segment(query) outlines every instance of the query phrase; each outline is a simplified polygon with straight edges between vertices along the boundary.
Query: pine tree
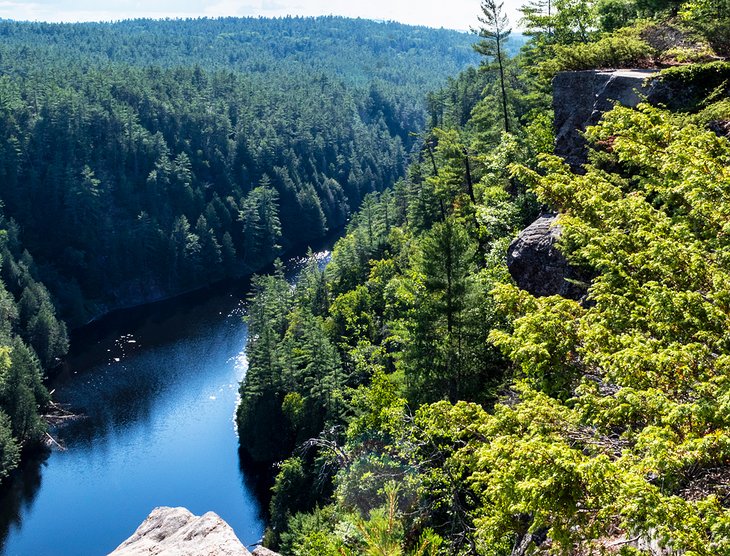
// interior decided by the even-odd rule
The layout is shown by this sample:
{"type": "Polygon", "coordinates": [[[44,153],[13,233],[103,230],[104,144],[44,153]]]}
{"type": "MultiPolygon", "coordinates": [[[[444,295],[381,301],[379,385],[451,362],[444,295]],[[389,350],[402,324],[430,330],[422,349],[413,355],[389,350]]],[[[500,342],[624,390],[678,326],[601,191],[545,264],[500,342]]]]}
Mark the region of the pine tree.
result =
{"type": "Polygon", "coordinates": [[[545,35],[549,37],[553,34],[553,26],[554,0],[530,0],[527,4],[523,5],[519,10],[522,14],[521,24],[525,27],[525,34],[533,36],[541,36],[545,35]]]}
{"type": "Polygon", "coordinates": [[[501,102],[503,115],[504,131],[509,133],[510,129],[505,71],[506,59],[505,44],[509,37],[511,30],[507,16],[503,12],[503,2],[498,4],[495,0],[483,0],[481,7],[482,15],[477,18],[482,25],[478,30],[473,31],[484,39],[474,44],[474,49],[479,53],[485,56],[493,57],[493,64],[497,64],[501,93],[501,102]]]}
{"type": "Polygon", "coordinates": [[[224,232],[221,244],[221,256],[223,265],[226,275],[230,276],[235,272],[237,255],[234,243],[231,234],[228,232],[224,232]]]}
{"type": "Polygon", "coordinates": [[[416,285],[418,293],[412,324],[412,340],[406,349],[407,367],[412,388],[418,400],[436,400],[446,392],[452,401],[463,395],[462,386],[465,365],[464,332],[466,303],[471,287],[470,276],[473,270],[474,249],[464,228],[453,216],[436,225],[423,236],[418,264],[419,278],[416,285]]]}

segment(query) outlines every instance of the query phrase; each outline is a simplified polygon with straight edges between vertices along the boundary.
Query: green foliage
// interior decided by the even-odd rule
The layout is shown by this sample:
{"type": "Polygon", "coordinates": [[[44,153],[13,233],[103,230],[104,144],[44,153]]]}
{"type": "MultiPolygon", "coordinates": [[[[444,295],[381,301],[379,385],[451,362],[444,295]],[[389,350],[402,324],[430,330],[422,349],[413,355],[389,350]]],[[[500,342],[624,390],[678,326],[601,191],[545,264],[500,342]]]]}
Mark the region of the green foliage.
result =
{"type": "Polygon", "coordinates": [[[694,110],[699,106],[706,105],[711,102],[721,100],[726,97],[730,91],[730,63],[719,61],[706,63],[685,65],[664,69],[660,74],[660,79],[683,91],[685,98],[682,103],[685,109],[694,110]]]}
{"type": "Polygon", "coordinates": [[[594,0],[555,0],[554,4],[555,12],[552,24],[552,34],[558,44],[583,43],[587,42],[592,39],[595,33],[594,28],[596,19],[595,4],[594,0]]]}
{"type": "Polygon", "coordinates": [[[717,55],[727,57],[730,53],[730,2],[726,0],[694,0],[684,2],[681,9],[680,16],[688,25],[707,40],[717,55]]]}
{"type": "MultiPolygon", "coordinates": [[[[317,18],[175,20],[63,25],[1,22],[0,31],[5,38],[0,49],[4,69],[0,92],[0,174],[6,215],[15,219],[59,307],[74,326],[112,308],[135,304],[257,270],[285,249],[342,227],[368,193],[382,190],[405,174],[405,155],[425,120],[421,91],[440,85],[447,76],[474,60],[471,37],[455,32],[327,17],[317,18]]],[[[34,345],[44,365],[49,364],[61,331],[54,330],[43,310],[36,324],[36,338],[49,337],[50,346],[34,345]]]]}
{"type": "Polygon", "coordinates": [[[33,447],[40,442],[47,429],[46,425],[40,414],[46,410],[51,398],[42,381],[44,370],[56,367],[68,349],[68,339],[65,324],[57,319],[51,296],[43,284],[38,280],[37,271],[32,256],[23,248],[17,223],[0,215],[0,336],[0,481],[18,465],[22,450],[33,447]]]}
{"type": "MultiPolygon", "coordinates": [[[[508,194],[511,182],[504,164],[523,156],[531,148],[506,134],[492,156],[472,156],[465,147],[467,137],[454,130],[433,130],[438,143],[431,153],[431,172],[414,173],[391,193],[367,198],[345,237],[336,244],[330,264],[324,276],[312,267],[300,278],[292,300],[254,326],[251,318],[275,287],[263,288],[251,301],[248,320],[251,327],[250,368],[242,386],[239,425],[243,449],[251,452],[246,437],[257,433],[254,418],[246,417],[257,408],[257,385],[268,380],[280,386],[262,386],[280,403],[284,428],[304,422],[296,436],[309,449],[302,468],[303,476],[333,478],[338,519],[321,519],[322,513],[292,515],[287,528],[272,533],[267,539],[296,554],[362,553],[366,551],[425,554],[441,545],[439,534],[459,530],[472,521],[461,498],[470,490],[457,468],[446,472],[443,466],[448,458],[445,448],[432,449],[435,432],[426,434],[420,421],[411,421],[406,398],[415,406],[445,397],[490,400],[505,365],[497,350],[486,341],[491,329],[506,325],[490,292],[498,282],[508,278],[501,253],[506,238],[528,218],[522,209],[523,197],[508,194]],[[292,369],[301,368],[298,356],[322,368],[317,375],[337,385],[339,410],[307,388],[306,379],[292,369]],[[323,331],[340,358],[330,366],[321,366],[329,357],[310,357],[309,333],[318,329],[316,314],[323,316],[323,331]],[[441,206],[428,219],[416,218],[426,189],[441,206]],[[396,511],[391,501],[381,508],[383,494],[395,478],[400,486],[396,511]],[[268,357],[260,358],[256,344],[273,337],[268,357]],[[308,412],[308,407],[319,408],[326,416],[324,421],[308,412]],[[281,329],[277,333],[255,334],[267,326],[281,329]],[[345,436],[338,432],[338,424],[347,424],[345,436]],[[438,534],[428,532],[438,522],[438,534]]],[[[282,278],[256,278],[254,285],[270,280],[279,283],[284,296],[282,278]]],[[[449,533],[449,542],[466,547],[467,536],[456,542],[449,533]]],[[[277,513],[286,515],[286,503],[277,513]]],[[[278,408],[267,416],[270,423],[278,408]]]]}
{"type": "Polygon", "coordinates": [[[384,488],[382,493],[385,499],[385,504],[368,512],[367,519],[357,514],[337,515],[333,506],[315,510],[310,514],[296,514],[289,521],[288,530],[283,536],[282,549],[284,553],[300,556],[349,556],[362,555],[385,556],[436,556],[443,544],[443,540],[431,530],[424,531],[415,543],[408,540],[403,529],[399,507],[399,489],[396,483],[390,482],[384,488]]]}
{"type": "Polygon", "coordinates": [[[528,31],[529,35],[534,37],[544,34],[551,35],[553,28],[553,17],[555,14],[555,6],[553,0],[530,0],[518,9],[522,15],[520,22],[528,31]]]}
{"type": "Polygon", "coordinates": [[[451,217],[444,222],[434,225],[431,231],[423,236],[412,283],[415,301],[410,319],[405,324],[408,334],[403,356],[404,369],[414,398],[421,400],[439,399],[446,391],[451,399],[458,399],[466,389],[466,353],[461,348],[466,336],[467,300],[471,289],[470,276],[473,269],[474,249],[464,228],[451,217]]]}
{"type": "MultiPolygon", "coordinates": [[[[730,549],[726,481],[730,458],[728,319],[727,235],[730,152],[727,139],[705,129],[728,118],[723,63],[670,70],[663,79],[685,80],[694,103],[682,114],[642,105],[636,110],[617,107],[585,135],[595,146],[581,175],[552,155],[552,125],[544,69],[649,63],[655,54],[641,34],[648,24],[633,20],[676,11],[677,2],[564,1],[531,3],[523,12],[533,39],[517,61],[502,66],[504,81],[494,72],[467,71],[430,96],[431,128],[422,136],[409,171],[390,194],[370,197],[335,248],[325,287],[305,287],[319,294],[324,333],[340,358],[326,372],[343,380],[339,428],[326,428],[305,445],[316,450],[305,473],[327,475],[333,487],[325,509],[293,515],[281,537],[293,554],[418,554],[432,546],[418,541],[436,535],[432,550],[457,554],[639,554],[634,537],[668,550],[697,555],[723,554],[730,549]],[[592,277],[586,299],[577,302],[557,296],[536,298],[512,285],[503,255],[514,233],[533,219],[540,204],[560,212],[561,250],[568,260],[592,277]],[[504,115],[508,115],[512,133],[504,133],[504,115]]],[[[296,383],[286,387],[286,415],[299,415],[307,394],[296,383]]],[[[494,56],[499,30],[492,30],[484,47],[494,56]]],[[[494,17],[484,25],[502,24],[497,5],[485,4],[494,17]]],[[[302,319],[295,306],[286,319],[302,319]]]]}
{"type": "Polygon", "coordinates": [[[280,552],[287,554],[292,554],[298,556],[332,556],[341,554],[339,550],[341,545],[340,541],[334,534],[334,528],[337,523],[334,505],[321,508],[315,508],[312,513],[296,513],[288,520],[287,529],[281,534],[280,552]]]}
{"type": "Polygon", "coordinates": [[[270,528],[277,533],[283,530],[292,512],[308,509],[311,494],[303,462],[300,458],[293,457],[288,459],[281,463],[272,490],[272,497],[270,505],[270,528]]]}
{"type": "MultiPolygon", "coordinates": [[[[565,388],[562,395],[574,392],[573,406],[584,423],[606,438],[619,433],[613,473],[627,487],[617,493],[618,505],[606,501],[608,515],[620,514],[627,528],[652,532],[663,543],[699,554],[715,553],[726,544],[722,529],[727,512],[710,492],[693,499],[687,496],[698,470],[725,464],[727,423],[710,408],[724,396],[726,308],[725,245],[727,170],[730,153],[728,141],[689,122],[686,117],[643,105],[637,111],[619,107],[606,115],[603,123],[586,133],[592,141],[611,147],[579,176],[573,174],[557,159],[545,157],[543,164],[544,178],[519,170],[526,180],[532,176],[541,199],[561,209],[562,247],[570,259],[593,268],[598,273],[589,290],[589,306],[565,314],[565,301],[554,297],[534,300],[508,288],[501,296],[518,315],[511,335],[495,333],[495,338],[528,373],[553,357],[557,359],[545,368],[569,367],[560,376],[583,376],[581,386],[565,388]],[[552,326],[545,326],[553,314],[562,315],[564,332],[554,335],[552,326]]],[[[535,383],[544,391],[555,394],[549,387],[535,383]]],[[[607,441],[596,439],[596,447],[607,441]]]]}
{"type": "MultiPolygon", "coordinates": [[[[336,481],[336,506],[342,514],[368,515],[369,522],[356,517],[345,535],[335,522],[299,537],[331,550],[356,546],[362,553],[374,546],[388,553],[402,553],[401,534],[435,526],[452,550],[502,556],[521,546],[538,552],[548,546],[554,553],[600,552],[617,532],[642,536],[671,549],[706,555],[727,551],[728,509],[720,503],[721,487],[706,482],[705,475],[726,468],[730,439],[725,407],[728,396],[726,331],[728,319],[726,261],[727,191],[730,148],[726,140],[693,123],[723,112],[720,104],[700,118],[643,106],[636,110],[616,108],[586,136],[603,148],[578,176],[557,158],[543,154],[539,172],[525,166],[512,166],[513,177],[532,186],[543,202],[561,210],[561,248],[570,261],[594,272],[585,305],[558,297],[536,298],[505,283],[505,274],[486,259],[478,273],[468,223],[452,215],[411,241],[404,271],[393,273],[385,260],[373,267],[380,269],[346,295],[349,309],[345,323],[372,322],[380,317],[381,306],[371,295],[384,296],[386,319],[391,306],[399,317],[387,325],[391,335],[385,339],[403,373],[385,374],[380,355],[369,360],[374,371],[369,385],[359,387],[336,481]],[[492,312],[483,331],[513,364],[517,379],[510,382],[508,396],[488,411],[475,403],[422,403],[450,392],[448,365],[442,363],[452,335],[467,322],[461,313],[471,304],[492,312]],[[400,486],[398,509],[392,503],[379,510],[377,499],[393,476],[400,486]],[[481,274],[489,286],[476,303],[463,298],[481,274]],[[411,415],[403,398],[406,391],[420,407],[411,415]],[[412,390],[418,372],[432,390],[412,390]],[[388,286],[370,289],[376,276],[389,276],[388,286]]],[[[477,187],[478,197],[496,205],[475,211],[499,210],[499,201],[509,202],[493,185],[477,187]]],[[[355,354],[355,339],[365,328],[352,324],[342,348],[355,354]]],[[[468,342],[461,341],[452,361],[464,356],[468,342]]],[[[454,398],[474,395],[472,384],[454,398]]],[[[463,366],[473,372],[477,365],[468,359],[463,366]]],[[[369,342],[383,341],[370,332],[369,342]]]]}
{"type": "Polygon", "coordinates": [[[607,68],[642,68],[708,61],[727,55],[730,35],[730,19],[725,0],[692,2],[680,0],[553,0],[528,3],[522,10],[523,16],[522,23],[533,38],[523,49],[521,57],[528,75],[539,69],[544,89],[547,79],[559,71],[568,71],[607,68]]]}
{"type": "Polygon", "coordinates": [[[702,18],[713,19],[721,19],[730,17],[730,3],[726,0],[694,0],[683,3],[682,9],[684,17],[702,18]]]}
{"type": "Polygon", "coordinates": [[[9,472],[17,466],[20,458],[20,451],[17,442],[12,433],[10,419],[5,413],[0,412],[0,480],[6,478],[9,472]]]}
{"type": "MultiPolygon", "coordinates": [[[[76,58],[93,67],[119,63],[142,67],[154,66],[169,68],[186,66],[251,74],[281,74],[290,73],[339,75],[352,85],[370,85],[373,68],[378,68],[379,80],[395,83],[411,72],[413,81],[426,90],[432,89],[444,78],[457,72],[475,59],[471,47],[473,37],[445,29],[438,30],[405,25],[394,22],[383,23],[332,16],[319,17],[243,18],[232,17],[164,20],[140,19],[106,23],[86,23],[66,25],[4,21],[1,28],[5,43],[12,47],[39,46],[45,56],[35,64],[76,58]],[[421,65],[424,59],[432,60],[430,68],[421,65]]],[[[202,71],[198,79],[206,79],[202,71]]]]}
{"type": "Polygon", "coordinates": [[[686,86],[697,83],[701,83],[706,84],[708,93],[730,78],[730,65],[726,62],[718,61],[705,64],[696,64],[685,66],[679,66],[662,70],[661,77],[664,80],[677,83],[686,86]]]}
{"type": "Polygon", "coordinates": [[[637,9],[643,14],[658,15],[664,13],[675,15],[682,4],[685,3],[685,0],[636,0],[637,9]]]}
{"type": "Polygon", "coordinates": [[[602,29],[607,32],[613,32],[617,30],[628,26],[634,22],[638,15],[638,10],[637,3],[632,0],[600,0],[596,6],[596,13],[602,29]]]}
{"type": "MultiPolygon", "coordinates": [[[[247,350],[249,365],[246,376],[240,387],[241,402],[237,411],[237,421],[240,437],[248,439],[242,448],[256,461],[273,462],[284,457],[297,443],[316,435],[326,422],[337,423],[342,418],[344,377],[340,369],[339,355],[327,335],[323,319],[313,313],[312,298],[307,295],[293,295],[280,267],[273,276],[257,276],[253,278],[246,320],[249,327],[247,350]]],[[[302,278],[302,288],[319,280],[319,270],[315,264],[307,267],[302,278]]]]}
{"type": "Polygon", "coordinates": [[[570,44],[580,42],[586,42],[592,37],[596,19],[596,8],[594,0],[532,0],[525,4],[519,9],[522,14],[521,24],[527,29],[527,35],[534,37],[534,42],[545,44],[570,44]]]}
{"type": "Polygon", "coordinates": [[[400,394],[398,385],[393,381],[393,377],[385,374],[382,370],[376,370],[373,375],[369,387],[361,386],[353,397],[352,403],[357,415],[350,423],[348,429],[348,437],[352,439],[361,439],[364,435],[368,436],[375,433],[383,437],[383,442],[388,442],[393,438],[397,437],[405,409],[406,401],[400,394]]]}
{"type": "Polygon", "coordinates": [[[430,530],[425,531],[414,548],[406,553],[404,546],[406,539],[401,520],[398,514],[398,485],[394,482],[390,482],[382,489],[386,499],[385,505],[369,512],[368,519],[356,518],[354,524],[361,540],[355,549],[348,547],[343,550],[344,554],[354,556],[358,554],[370,556],[421,556],[437,554],[443,540],[430,530]]]}
{"type": "Polygon", "coordinates": [[[490,333],[490,341],[503,350],[511,360],[519,366],[524,377],[536,388],[556,396],[568,397],[572,391],[573,382],[579,375],[573,354],[577,333],[575,321],[584,311],[577,302],[559,297],[536,299],[527,293],[510,286],[502,285],[497,287],[494,294],[502,312],[512,318],[513,330],[509,333],[496,329],[490,333]]]}
{"type": "Polygon", "coordinates": [[[730,120],[730,99],[725,99],[711,104],[697,114],[695,121],[704,128],[714,122],[720,122],[730,120]]]}
{"type": "MultiPolygon", "coordinates": [[[[336,245],[325,274],[310,265],[288,301],[282,277],[256,278],[249,310],[249,370],[242,385],[238,421],[243,450],[263,461],[286,457],[298,445],[306,447],[296,475],[310,491],[328,492],[331,482],[338,514],[306,507],[312,514],[297,513],[277,494],[277,525],[266,539],[293,554],[391,553],[396,554],[432,554],[451,543],[464,547],[475,538],[455,533],[474,520],[468,516],[461,496],[470,489],[456,469],[447,473],[440,466],[448,460],[442,447],[433,452],[431,435],[421,432],[407,409],[444,398],[492,401],[505,364],[497,349],[486,341],[491,329],[507,325],[490,292],[499,281],[508,279],[501,252],[509,236],[531,217],[534,206],[521,184],[513,181],[505,168],[514,160],[533,161],[536,152],[552,143],[549,117],[526,115],[533,100],[520,96],[528,88],[520,83],[516,64],[504,73],[514,94],[509,101],[516,135],[502,135],[481,92],[487,82],[494,97],[500,82],[487,72],[469,71],[431,98],[434,118],[443,122],[443,127],[431,129],[419,143],[420,157],[391,191],[365,196],[345,235],[336,245]],[[267,437],[274,427],[286,449],[279,453],[271,446],[263,447],[259,436],[267,437]],[[397,500],[389,485],[395,479],[399,485],[397,500]],[[292,515],[286,527],[281,526],[285,515],[292,515]]],[[[289,484],[295,464],[281,469],[278,484],[289,484]]]]}
{"type": "Polygon", "coordinates": [[[611,68],[644,67],[651,65],[654,52],[651,47],[631,30],[627,32],[611,34],[594,42],[567,46],[558,45],[554,50],[555,58],[543,64],[543,71],[554,73],[558,71],[595,69],[600,68],[611,68]]]}

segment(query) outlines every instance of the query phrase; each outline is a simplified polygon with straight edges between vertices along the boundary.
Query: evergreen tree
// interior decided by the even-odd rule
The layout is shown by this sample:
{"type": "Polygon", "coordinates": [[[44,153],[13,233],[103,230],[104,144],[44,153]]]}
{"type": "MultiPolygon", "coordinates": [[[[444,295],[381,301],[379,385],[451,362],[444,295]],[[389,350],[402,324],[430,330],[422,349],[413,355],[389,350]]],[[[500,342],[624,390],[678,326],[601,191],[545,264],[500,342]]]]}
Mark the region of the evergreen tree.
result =
{"type": "Polygon", "coordinates": [[[464,335],[466,302],[472,285],[470,276],[474,269],[474,248],[463,226],[452,217],[448,217],[444,222],[436,224],[422,239],[418,268],[421,274],[423,293],[416,299],[412,342],[407,351],[407,370],[418,400],[434,400],[445,394],[453,401],[465,394],[462,390],[466,367],[464,357],[464,335]]]}
{"type": "Polygon", "coordinates": [[[500,97],[503,117],[504,131],[510,133],[510,128],[507,89],[505,74],[505,66],[507,62],[507,55],[505,45],[511,32],[508,19],[503,10],[503,2],[499,3],[495,0],[483,0],[481,6],[481,14],[478,19],[482,25],[479,29],[474,31],[482,39],[474,45],[474,49],[480,54],[491,58],[489,63],[497,66],[500,89],[500,97]]]}
{"type": "Polygon", "coordinates": [[[0,481],[6,478],[9,472],[18,465],[20,458],[20,450],[17,441],[13,436],[9,417],[0,409],[0,481]]]}
{"type": "Polygon", "coordinates": [[[522,18],[520,22],[525,28],[527,34],[534,37],[544,35],[550,38],[553,33],[554,0],[531,0],[518,9],[522,14],[522,18]]]}

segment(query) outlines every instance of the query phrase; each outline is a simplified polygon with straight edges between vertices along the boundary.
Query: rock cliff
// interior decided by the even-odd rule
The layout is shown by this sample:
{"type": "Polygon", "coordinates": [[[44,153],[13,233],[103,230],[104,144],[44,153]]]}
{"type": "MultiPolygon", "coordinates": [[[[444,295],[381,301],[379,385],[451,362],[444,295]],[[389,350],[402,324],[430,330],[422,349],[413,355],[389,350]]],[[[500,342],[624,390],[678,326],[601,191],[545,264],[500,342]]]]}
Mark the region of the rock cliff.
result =
{"type": "MultiPolygon", "coordinates": [[[[656,78],[658,72],[651,70],[590,70],[557,73],[553,81],[553,102],[556,137],[555,153],[565,159],[576,172],[587,160],[586,143],[582,134],[588,126],[597,124],[603,113],[611,109],[615,103],[634,108],[641,102],[669,104],[675,96],[670,86],[656,78]]],[[[578,300],[585,294],[588,277],[570,266],[555,245],[560,235],[560,228],[556,224],[557,215],[549,214],[540,217],[523,231],[511,244],[508,251],[507,262],[510,273],[519,287],[537,296],[557,295],[578,300]]]]}
{"type": "Polygon", "coordinates": [[[616,70],[612,71],[590,70],[589,71],[559,72],[553,80],[553,102],[556,136],[555,153],[565,159],[576,170],[586,161],[586,145],[581,133],[589,126],[596,124],[603,113],[611,109],[616,101],[624,106],[634,107],[644,100],[651,102],[662,102],[667,98],[666,87],[652,78],[656,76],[656,72],[652,70],[616,70]]]}

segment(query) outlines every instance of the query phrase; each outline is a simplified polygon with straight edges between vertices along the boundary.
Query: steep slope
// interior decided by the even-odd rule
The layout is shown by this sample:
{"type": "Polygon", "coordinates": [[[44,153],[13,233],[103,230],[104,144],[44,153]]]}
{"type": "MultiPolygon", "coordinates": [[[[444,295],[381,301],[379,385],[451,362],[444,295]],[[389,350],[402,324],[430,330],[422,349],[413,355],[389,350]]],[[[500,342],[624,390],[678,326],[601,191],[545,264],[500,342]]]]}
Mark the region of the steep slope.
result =
{"type": "MultiPolygon", "coordinates": [[[[605,13],[631,25],[639,15],[655,17],[659,29],[681,11],[685,28],[702,26],[710,13],[719,20],[707,28],[730,28],[728,3],[672,1],[604,3],[585,1],[553,4],[534,2],[528,6],[535,37],[518,60],[489,61],[484,72],[465,72],[431,97],[430,129],[406,177],[390,191],[367,198],[322,274],[313,265],[292,293],[276,275],[258,279],[250,315],[249,368],[242,385],[238,419],[243,451],[255,461],[280,460],[272,490],[270,528],[265,541],[282,552],[308,556],[364,553],[523,556],[528,554],[715,555],[730,552],[730,426],[726,412],[729,305],[727,218],[730,210],[729,63],[719,60],[660,71],[659,82],[681,84],[667,109],[644,104],[631,86],[617,89],[616,73],[585,71],[560,77],[564,107],[584,114],[564,128],[576,138],[583,124],[589,149],[570,165],[554,154],[548,78],[566,62],[584,68],[651,57],[651,47],[638,40],[621,49],[621,40],[647,28],[647,21],[617,32],[605,13]],[[539,235],[548,245],[532,263],[573,267],[569,282],[549,283],[550,271],[526,292],[513,283],[506,269],[509,242],[541,209],[559,215],[540,219],[539,235]],[[278,442],[248,442],[260,426],[279,430],[278,442]],[[609,96],[596,96],[595,84],[631,106],[613,106],[609,96]]],[[[486,50],[494,52],[501,37],[498,4],[484,1],[486,50]]],[[[722,38],[707,32],[708,45],[722,38]]]]}

